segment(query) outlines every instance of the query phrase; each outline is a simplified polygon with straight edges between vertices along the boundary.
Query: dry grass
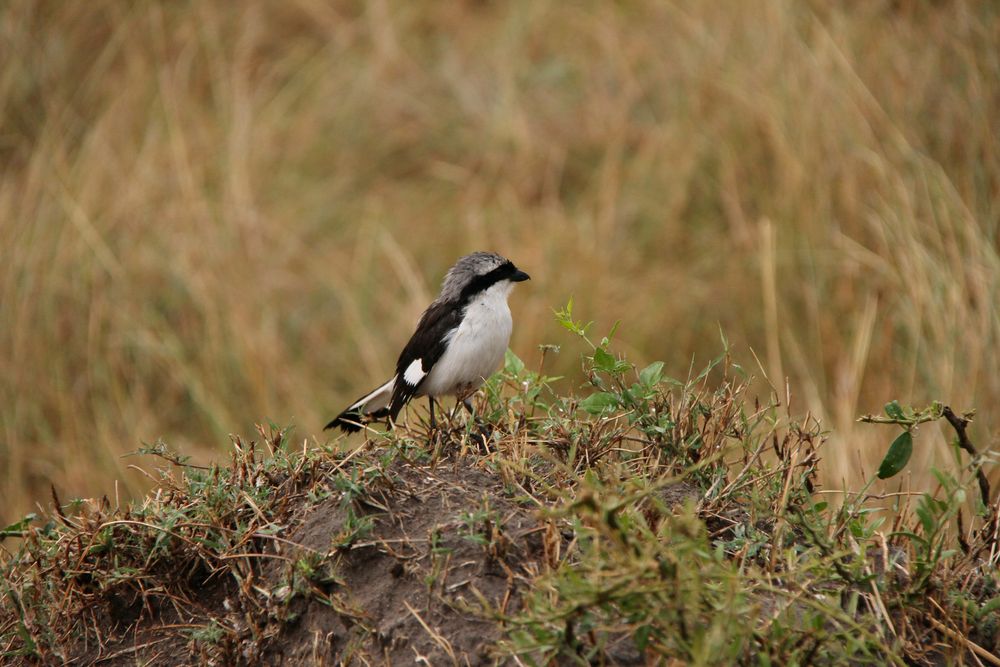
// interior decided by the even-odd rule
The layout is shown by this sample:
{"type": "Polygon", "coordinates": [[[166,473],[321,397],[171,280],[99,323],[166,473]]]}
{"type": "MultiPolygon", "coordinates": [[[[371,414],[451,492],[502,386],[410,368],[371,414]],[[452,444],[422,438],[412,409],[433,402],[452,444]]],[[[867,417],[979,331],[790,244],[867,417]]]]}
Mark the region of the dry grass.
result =
{"type": "MultiPolygon", "coordinates": [[[[105,494],[119,478],[123,495],[145,487],[119,455],[157,437],[204,459],[228,431],[247,432],[255,419],[295,420],[301,433],[313,433],[342,402],[382,377],[446,267],[463,251],[488,247],[510,255],[535,278],[514,296],[515,350],[529,358],[538,343],[559,341],[550,309],[575,294],[578,312],[606,323],[624,320],[620,338],[633,362],[666,359],[668,375],[684,376],[693,355],[702,361],[716,352],[719,325],[738,349],[755,348],[780,394],[787,375],[801,391],[793,412],[811,411],[836,432],[826,470],[829,480],[855,485],[883,454],[884,444],[854,430],[854,418],[892,398],[986,408],[1000,404],[1000,155],[994,129],[1000,125],[1000,14],[994,2],[805,3],[788,0],[759,5],[700,3],[338,3],[310,0],[282,3],[73,3],[14,0],[0,6],[0,486],[4,518],[13,518],[56,483],[65,496],[105,494]]],[[[942,437],[917,440],[924,464],[946,456],[942,437]]],[[[555,371],[578,372],[576,356],[564,354],[555,371]]],[[[997,437],[980,423],[974,437],[983,448],[997,437]]]]}

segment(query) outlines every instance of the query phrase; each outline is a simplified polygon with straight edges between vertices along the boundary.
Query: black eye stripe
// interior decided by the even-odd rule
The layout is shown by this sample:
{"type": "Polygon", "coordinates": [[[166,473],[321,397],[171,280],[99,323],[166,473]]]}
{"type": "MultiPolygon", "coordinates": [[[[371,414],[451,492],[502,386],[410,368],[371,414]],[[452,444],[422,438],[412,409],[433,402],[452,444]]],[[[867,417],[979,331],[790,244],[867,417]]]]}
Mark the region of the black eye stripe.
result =
{"type": "Polygon", "coordinates": [[[459,302],[464,303],[480,292],[485,290],[500,281],[511,277],[517,272],[517,268],[511,261],[507,260],[502,264],[485,274],[477,276],[471,280],[469,284],[464,287],[459,297],[459,302]]]}

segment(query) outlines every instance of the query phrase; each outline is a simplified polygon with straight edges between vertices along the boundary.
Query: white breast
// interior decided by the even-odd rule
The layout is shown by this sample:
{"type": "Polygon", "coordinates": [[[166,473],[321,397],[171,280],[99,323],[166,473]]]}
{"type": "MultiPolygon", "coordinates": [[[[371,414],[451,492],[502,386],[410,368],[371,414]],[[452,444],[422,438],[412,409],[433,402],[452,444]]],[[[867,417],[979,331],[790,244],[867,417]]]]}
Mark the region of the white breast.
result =
{"type": "Polygon", "coordinates": [[[503,280],[476,296],[465,308],[462,322],[450,335],[451,340],[445,352],[431,370],[421,389],[421,394],[435,396],[454,394],[465,394],[476,389],[500,366],[509,343],[512,327],[511,314],[506,300],[513,286],[511,282],[503,280]]]}

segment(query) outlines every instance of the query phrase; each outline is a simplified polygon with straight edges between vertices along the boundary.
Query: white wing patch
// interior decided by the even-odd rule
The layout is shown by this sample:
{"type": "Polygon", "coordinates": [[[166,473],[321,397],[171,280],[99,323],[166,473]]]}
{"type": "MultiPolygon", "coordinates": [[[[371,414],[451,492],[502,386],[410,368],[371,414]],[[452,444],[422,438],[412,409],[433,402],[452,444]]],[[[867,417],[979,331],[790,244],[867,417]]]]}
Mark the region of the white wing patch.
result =
{"type": "Polygon", "coordinates": [[[416,359],[404,370],[404,381],[411,386],[417,386],[426,374],[422,367],[422,359],[416,359]]]}

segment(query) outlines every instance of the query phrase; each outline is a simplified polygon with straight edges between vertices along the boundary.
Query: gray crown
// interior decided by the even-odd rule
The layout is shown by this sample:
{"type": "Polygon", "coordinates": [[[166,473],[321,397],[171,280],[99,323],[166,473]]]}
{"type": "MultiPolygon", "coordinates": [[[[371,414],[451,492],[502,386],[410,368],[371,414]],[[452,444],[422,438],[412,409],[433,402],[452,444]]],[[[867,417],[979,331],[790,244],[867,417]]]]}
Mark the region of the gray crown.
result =
{"type": "Polygon", "coordinates": [[[489,252],[475,252],[459,259],[446,275],[443,281],[438,301],[447,301],[458,298],[465,286],[478,276],[484,275],[508,261],[507,259],[495,253],[489,252]]]}

